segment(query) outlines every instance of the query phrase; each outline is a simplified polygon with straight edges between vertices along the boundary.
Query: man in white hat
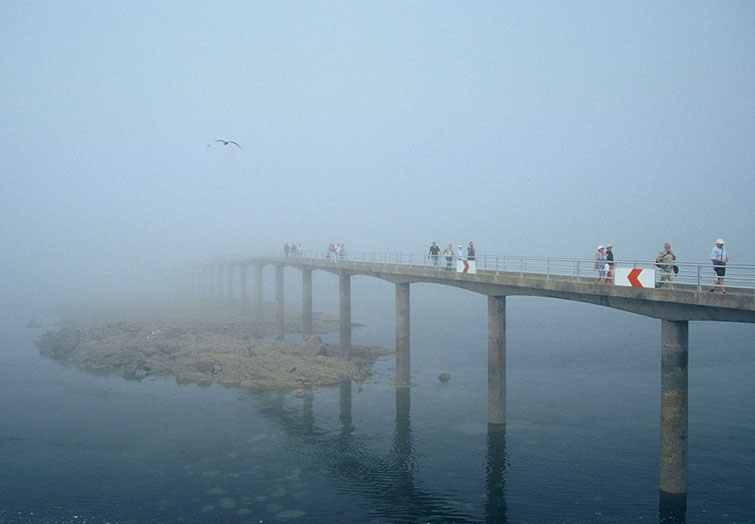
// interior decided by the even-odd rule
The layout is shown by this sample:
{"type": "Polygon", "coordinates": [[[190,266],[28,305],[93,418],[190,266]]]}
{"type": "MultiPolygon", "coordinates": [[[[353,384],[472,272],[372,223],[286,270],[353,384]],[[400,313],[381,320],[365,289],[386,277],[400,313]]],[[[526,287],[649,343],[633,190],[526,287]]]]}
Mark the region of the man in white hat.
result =
{"type": "Polygon", "coordinates": [[[726,293],[724,285],[725,265],[729,259],[727,251],[724,248],[724,239],[717,239],[714,247],[711,253],[711,259],[713,264],[713,268],[717,276],[716,284],[708,291],[714,292],[717,287],[724,293],[726,293]]]}

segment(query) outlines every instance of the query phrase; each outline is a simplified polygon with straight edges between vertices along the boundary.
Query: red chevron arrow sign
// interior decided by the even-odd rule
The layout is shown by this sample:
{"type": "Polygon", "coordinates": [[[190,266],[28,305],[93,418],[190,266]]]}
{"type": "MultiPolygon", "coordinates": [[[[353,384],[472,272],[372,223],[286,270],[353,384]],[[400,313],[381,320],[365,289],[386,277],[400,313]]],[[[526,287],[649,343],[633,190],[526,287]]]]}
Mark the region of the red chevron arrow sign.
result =
{"type": "Polygon", "coordinates": [[[639,282],[639,277],[642,271],[641,269],[637,269],[635,268],[630,271],[627,278],[630,283],[632,287],[643,287],[640,281],[639,282]]]}
{"type": "Polygon", "coordinates": [[[653,288],[655,285],[655,269],[631,268],[625,268],[615,267],[615,284],[624,286],[646,288],[653,288]]]}

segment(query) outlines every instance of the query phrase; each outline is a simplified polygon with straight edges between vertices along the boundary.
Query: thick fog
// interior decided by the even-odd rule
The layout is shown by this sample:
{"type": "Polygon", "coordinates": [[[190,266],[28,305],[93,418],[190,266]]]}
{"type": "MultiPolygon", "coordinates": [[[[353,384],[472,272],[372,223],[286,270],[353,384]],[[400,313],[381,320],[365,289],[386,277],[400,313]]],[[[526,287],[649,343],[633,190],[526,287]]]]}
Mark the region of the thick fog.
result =
{"type": "Polygon", "coordinates": [[[215,2],[5,2],[0,3],[0,260],[5,300],[64,300],[69,297],[141,295],[174,290],[198,263],[220,256],[267,254],[295,241],[309,252],[342,241],[347,251],[426,252],[430,243],[475,243],[479,254],[592,257],[598,244],[613,243],[616,259],[650,259],[669,241],[681,261],[706,262],[716,237],[724,237],[732,263],[755,263],[752,229],[755,218],[755,4],[751,2],[215,2]]]}

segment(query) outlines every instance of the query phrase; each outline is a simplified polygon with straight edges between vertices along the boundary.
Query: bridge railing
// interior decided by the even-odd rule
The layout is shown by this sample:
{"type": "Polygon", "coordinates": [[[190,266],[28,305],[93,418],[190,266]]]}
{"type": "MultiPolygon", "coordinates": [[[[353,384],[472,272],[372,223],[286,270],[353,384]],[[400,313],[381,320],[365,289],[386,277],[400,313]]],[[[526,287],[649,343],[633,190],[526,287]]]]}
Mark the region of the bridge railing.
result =
{"type": "MultiPolygon", "coordinates": [[[[490,272],[537,276],[549,279],[574,279],[587,282],[599,280],[599,275],[593,258],[534,257],[509,255],[489,255],[485,254],[476,256],[476,271],[481,272],[490,272]]],[[[333,263],[345,262],[361,264],[387,264],[425,267],[441,271],[446,269],[446,258],[441,254],[437,260],[425,253],[348,252],[333,257],[327,252],[305,251],[297,255],[288,255],[293,257],[327,260],[333,263]]],[[[678,269],[673,282],[674,287],[679,289],[692,288],[697,291],[707,291],[713,287],[717,278],[712,265],[709,261],[704,263],[674,262],[678,269]]],[[[725,288],[747,289],[755,291],[755,265],[739,264],[726,264],[725,288]]],[[[615,267],[646,269],[655,270],[656,282],[660,284],[662,273],[654,260],[618,260],[614,261],[615,267]]],[[[456,253],[451,266],[456,271],[456,253]]],[[[275,256],[285,256],[282,251],[275,256]]]]}

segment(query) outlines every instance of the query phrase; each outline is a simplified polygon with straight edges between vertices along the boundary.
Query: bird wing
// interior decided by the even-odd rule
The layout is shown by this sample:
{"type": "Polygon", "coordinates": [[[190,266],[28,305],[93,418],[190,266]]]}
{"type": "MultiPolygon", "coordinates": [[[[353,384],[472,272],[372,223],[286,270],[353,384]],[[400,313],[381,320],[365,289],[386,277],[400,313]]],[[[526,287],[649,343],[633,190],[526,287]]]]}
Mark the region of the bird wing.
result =
{"type": "Polygon", "coordinates": [[[243,150],[243,149],[239,144],[234,141],[228,141],[228,142],[233,144],[237,146],[238,148],[239,146],[239,149],[243,150]]]}

